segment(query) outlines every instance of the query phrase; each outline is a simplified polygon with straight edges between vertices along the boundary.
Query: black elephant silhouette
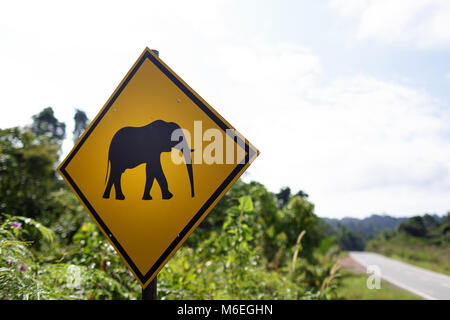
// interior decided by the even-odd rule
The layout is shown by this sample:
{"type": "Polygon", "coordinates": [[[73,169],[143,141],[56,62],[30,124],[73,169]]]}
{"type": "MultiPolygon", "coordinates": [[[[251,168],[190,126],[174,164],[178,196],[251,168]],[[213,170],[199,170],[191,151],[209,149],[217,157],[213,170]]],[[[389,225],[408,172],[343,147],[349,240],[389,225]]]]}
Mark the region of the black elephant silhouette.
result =
{"type": "Polygon", "coordinates": [[[105,183],[107,183],[103,198],[108,199],[113,185],[115,188],[115,195],[117,200],[124,200],[125,198],[121,186],[121,177],[125,170],[134,168],[141,164],[146,163],[146,182],[142,199],[145,200],[152,200],[150,193],[154,180],[156,179],[162,191],[162,199],[169,199],[173,196],[168,188],[168,184],[161,165],[161,152],[170,152],[173,147],[182,151],[185,160],[191,187],[191,196],[194,197],[194,184],[191,154],[193,150],[189,149],[186,139],[180,128],[176,123],[157,120],[147,125],[140,127],[124,127],[117,131],[113,137],[109,147],[106,178],[105,183]],[[172,136],[176,130],[180,130],[177,134],[179,141],[173,141],[172,136]],[[108,176],[108,170],[110,166],[109,177],[108,176]]]}

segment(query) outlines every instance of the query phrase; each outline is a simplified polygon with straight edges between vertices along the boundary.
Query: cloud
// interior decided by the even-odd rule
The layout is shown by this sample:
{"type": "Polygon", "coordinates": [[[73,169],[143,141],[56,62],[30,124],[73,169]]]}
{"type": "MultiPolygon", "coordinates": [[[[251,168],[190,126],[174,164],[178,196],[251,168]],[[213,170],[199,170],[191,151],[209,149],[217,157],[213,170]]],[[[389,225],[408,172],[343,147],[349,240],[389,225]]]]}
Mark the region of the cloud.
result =
{"type": "MultiPolygon", "coordinates": [[[[223,1],[209,1],[203,0],[164,2],[130,1],[125,5],[119,1],[86,1],[82,0],[73,5],[57,1],[25,2],[10,2],[4,5],[0,11],[0,38],[2,42],[2,49],[0,53],[0,86],[4,89],[0,97],[0,105],[3,110],[9,109],[8,115],[0,117],[0,128],[29,123],[32,115],[37,113],[45,107],[52,106],[58,118],[63,119],[67,124],[67,136],[71,135],[74,107],[85,109],[91,119],[104,104],[140,53],[147,46],[158,49],[165,60],[179,62],[181,72],[190,72],[191,61],[201,62],[200,52],[211,43],[225,39],[229,33],[219,11],[224,7],[223,1]]],[[[66,149],[72,144],[68,140],[65,145],[66,149]]]]}
{"type": "Polygon", "coordinates": [[[394,1],[386,0],[330,0],[331,8],[335,9],[342,17],[356,21],[357,27],[353,38],[360,40],[373,39],[382,43],[398,46],[410,46],[422,49],[434,49],[450,46],[450,2],[443,0],[398,0],[394,1]]]}
{"type": "Polygon", "coordinates": [[[247,46],[235,46],[226,48],[223,58],[217,59],[222,77],[227,89],[217,93],[215,98],[227,111],[227,118],[261,150],[261,155],[253,165],[247,178],[261,181],[275,191],[284,185],[288,185],[295,190],[302,189],[310,194],[319,215],[330,216],[358,216],[386,212],[396,215],[419,214],[428,211],[443,213],[450,209],[450,201],[446,200],[450,187],[450,131],[448,127],[449,115],[444,110],[445,103],[437,100],[423,90],[365,75],[357,75],[336,79],[330,83],[323,82],[324,71],[319,58],[308,48],[283,44],[269,45],[255,40],[247,46]]]}
{"type": "MultiPolygon", "coordinates": [[[[5,89],[0,98],[1,109],[9,111],[0,119],[0,127],[6,127],[29,122],[31,115],[51,104],[58,117],[67,123],[70,136],[74,106],[85,109],[92,120],[145,46],[159,49],[161,57],[193,88],[261,151],[261,156],[251,165],[247,178],[262,182],[273,192],[285,185],[308,192],[319,216],[363,216],[377,211],[406,216],[430,211],[442,213],[450,209],[450,142],[448,105],[437,100],[424,90],[362,74],[330,79],[318,52],[302,45],[274,40],[268,41],[264,36],[242,32],[246,21],[235,22],[226,2],[197,1],[174,4],[134,2],[126,7],[115,2],[91,3],[87,7],[82,1],[72,8],[56,3],[29,2],[28,11],[13,2],[0,13],[0,36],[4,46],[0,53],[1,87],[5,89]]],[[[425,38],[425,30],[439,30],[426,26],[445,22],[417,13],[420,8],[426,8],[433,18],[446,12],[436,12],[436,5],[445,6],[443,2],[416,1],[397,22],[389,20],[383,10],[388,2],[358,1],[333,1],[333,6],[344,18],[356,20],[359,26],[355,37],[394,42],[398,38],[426,46],[444,45],[446,36],[425,38]],[[393,30],[392,35],[375,21],[376,12],[393,30]],[[403,30],[413,26],[411,38],[402,37],[403,30]]],[[[405,2],[392,0],[393,12],[401,12],[405,2]]],[[[72,144],[68,140],[64,150],[68,152],[72,144]]]]}

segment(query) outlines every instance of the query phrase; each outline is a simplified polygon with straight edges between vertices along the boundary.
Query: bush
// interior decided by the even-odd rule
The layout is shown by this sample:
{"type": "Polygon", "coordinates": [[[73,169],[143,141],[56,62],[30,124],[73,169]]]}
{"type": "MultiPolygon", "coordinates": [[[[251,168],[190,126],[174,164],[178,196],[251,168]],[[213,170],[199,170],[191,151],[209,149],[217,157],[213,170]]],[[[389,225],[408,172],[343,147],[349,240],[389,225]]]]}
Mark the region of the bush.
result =
{"type": "Polygon", "coordinates": [[[412,236],[417,237],[425,237],[427,234],[427,230],[423,221],[422,217],[418,216],[410,218],[408,220],[404,222],[399,225],[399,231],[404,232],[412,236]]]}

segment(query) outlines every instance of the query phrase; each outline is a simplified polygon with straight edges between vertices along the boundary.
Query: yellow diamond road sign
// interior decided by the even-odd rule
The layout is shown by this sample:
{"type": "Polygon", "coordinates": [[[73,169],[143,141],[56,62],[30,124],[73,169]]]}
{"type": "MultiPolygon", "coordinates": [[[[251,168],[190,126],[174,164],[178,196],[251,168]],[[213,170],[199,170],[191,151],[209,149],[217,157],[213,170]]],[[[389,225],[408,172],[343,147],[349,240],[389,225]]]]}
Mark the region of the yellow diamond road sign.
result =
{"type": "Polygon", "coordinates": [[[63,178],[82,203],[141,284],[145,288],[159,271],[226,192],[259,154],[258,150],[253,146],[195,92],[153,52],[146,48],[102,109],[88,127],[58,169],[63,178]]]}

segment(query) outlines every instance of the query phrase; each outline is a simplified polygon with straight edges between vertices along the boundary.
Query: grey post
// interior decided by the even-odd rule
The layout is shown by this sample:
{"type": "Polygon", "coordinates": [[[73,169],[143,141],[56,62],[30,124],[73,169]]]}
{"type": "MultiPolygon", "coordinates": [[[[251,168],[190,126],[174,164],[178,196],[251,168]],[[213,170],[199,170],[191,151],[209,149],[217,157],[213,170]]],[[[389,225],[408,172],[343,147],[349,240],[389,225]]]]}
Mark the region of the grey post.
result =
{"type": "MultiPolygon", "coordinates": [[[[142,300],[157,300],[157,275],[156,275],[153,280],[149,283],[147,287],[142,289],[142,300]]],[[[151,49],[151,51],[159,57],[159,51],[154,49],[151,49]]]]}
{"type": "Polygon", "coordinates": [[[142,292],[142,300],[157,300],[157,276],[154,277],[154,278],[145,289],[143,287],[142,292]]]}

